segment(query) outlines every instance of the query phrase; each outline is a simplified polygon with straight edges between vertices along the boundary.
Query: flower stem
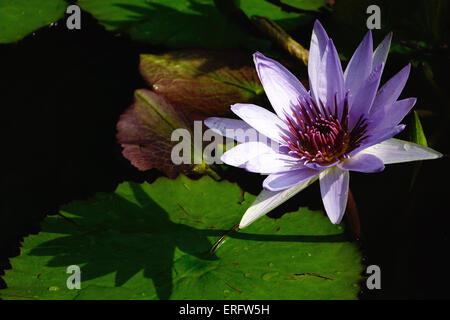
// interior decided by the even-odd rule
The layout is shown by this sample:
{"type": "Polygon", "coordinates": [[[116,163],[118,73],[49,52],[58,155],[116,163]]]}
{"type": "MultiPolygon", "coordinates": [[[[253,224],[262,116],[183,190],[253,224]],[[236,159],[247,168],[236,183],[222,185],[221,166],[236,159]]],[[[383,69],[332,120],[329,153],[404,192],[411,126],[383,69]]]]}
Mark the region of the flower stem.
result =
{"type": "MultiPolygon", "coordinates": [[[[254,15],[249,18],[240,7],[239,0],[214,0],[217,9],[223,14],[234,20],[242,26],[248,29],[255,29],[280,46],[281,47],[294,57],[300,60],[307,66],[308,62],[309,51],[296,41],[284,30],[276,23],[272,20],[266,17],[254,15]]],[[[298,10],[290,7],[278,1],[277,6],[284,6],[286,8],[298,10]]]]}
{"type": "Polygon", "coordinates": [[[346,211],[346,216],[347,224],[353,237],[357,239],[360,238],[361,233],[359,215],[356,203],[350,188],[349,187],[348,194],[348,199],[346,211]]]}
{"type": "Polygon", "coordinates": [[[223,243],[226,237],[233,231],[237,229],[238,229],[239,225],[240,224],[236,224],[235,226],[228,231],[214,244],[210,250],[211,254],[212,253],[220,247],[223,243]]]}
{"type": "Polygon", "coordinates": [[[264,17],[253,15],[250,20],[255,27],[261,32],[288,52],[294,57],[300,60],[307,66],[308,62],[309,51],[291,37],[290,35],[271,19],[264,17]]]}
{"type": "Polygon", "coordinates": [[[191,171],[193,172],[201,175],[206,174],[210,176],[212,178],[217,181],[221,180],[221,178],[219,174],[215,171],[213,166],[208,165],[203,162],[202,164],[198,164],[193,167],[191,171]]]}

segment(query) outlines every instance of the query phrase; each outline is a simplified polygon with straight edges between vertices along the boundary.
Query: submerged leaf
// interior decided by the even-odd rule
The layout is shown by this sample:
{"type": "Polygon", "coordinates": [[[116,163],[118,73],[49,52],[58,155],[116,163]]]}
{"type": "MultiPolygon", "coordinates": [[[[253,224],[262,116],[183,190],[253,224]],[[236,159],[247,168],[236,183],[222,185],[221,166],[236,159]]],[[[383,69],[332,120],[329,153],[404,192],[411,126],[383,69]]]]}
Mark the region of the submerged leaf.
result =
{"type": "Polygon", "coordinates": [[[254,102],[264,92],[257,75],[250,55],[237,52],[222,52],[195,50],[182,50],[160,55],[145,54],[141,56],[140,70],[142,75],[154,91],[165,95],[176,107],[184,112],[190,120],[201,120],[209,116],[231,116],[230,105],[239,102],[254,102]]]}
{"type": "Polygon", "coordinates": [[[188,171],[193,167],[189,165],[173,165],[171,158],[171,151],[173,147],[177,142],[172,142],[171,137],[172,131],[178,128],[189,128],[188,123],[182,114],[176,110],[163,96],[149,90],[143,89],[135,91],[135,101],[133,105],[125,111],[122,115],[117,125],[118,132],[117,137],[118,142],[122,145],[124,157],[131,161],[134,166],[143,171],[156,168],[164,172],[170,177],[175,177],[178,173],[188,171]]]}
{"type": "Polygon", "coordinates": [[[197,173],[209,172],[213,174],[206,164],[190,165],[175,165],[171,159],[171,151],[173,146],[179,142],[171,142],[171,134],[176,129],[181,128],[188,129],[193,139],[194,121],[199,121],[212,116],[232,116],[230,106],[237,102],[254,102],[259,103],[264,100],[263,90],[251,60],[251,56],[236,52],[220,52],[196,50],[183,50],[160,55],[147,54],[141,55],[140,72],[153,90],[141,89],[136,91],[136,102],[122,115],[117,127],[118,133],[117,137],[118,141],[124,148],[123,154],[134,166],[143,171],[153,168],[157,168],[173,178],[180,172],[187,173],[193,171],[197,173]]]}
{"type": "Polygon", "coordinates": [[[215,254],[208,253],[212,244],[239,221],[242,214],[254,200],[254,196],[244,193],[237,185],[225,181],[216,182],[206,176],[196,182],[181,175],[177,180],[161,178],[150,184],[122,183],[113,194],[98,194],[90,201],[76,201],[64,206],[59,216],[50,216],[43,222],[41,233],[25,238],[20,256],[11,259],[12,269],[6,271],[5,280],[9,288],[0,291],[1,299],[122,299],[357,299],[362,269],[360,253],[356,244],[346,241],[341,226],[331,225],[323,213],[302,208],[279,219],[264,217],[240,232],[231,233],[215,254]],[[71,264],[81,267],[81,290],[69,290],[66,285],[69,275],[66,270],[71,264]]]}

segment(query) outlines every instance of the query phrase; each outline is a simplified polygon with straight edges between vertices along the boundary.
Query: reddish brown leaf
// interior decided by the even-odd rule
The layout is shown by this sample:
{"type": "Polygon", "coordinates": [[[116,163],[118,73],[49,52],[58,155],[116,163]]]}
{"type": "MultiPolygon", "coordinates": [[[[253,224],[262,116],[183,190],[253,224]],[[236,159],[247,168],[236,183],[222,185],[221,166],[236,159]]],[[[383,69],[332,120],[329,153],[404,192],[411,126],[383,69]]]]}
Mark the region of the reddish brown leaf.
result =
{"type": "Polygon", "coordinates": [[[141,55],[140,71],[154,91],[163,94],[178,108],[182,109],[190,120],[201,120],[210,116],[231,116],[230,105],[235,103],[256,102],[262,98],[263,90],[254,67],[250,54],[235,52],[222,52],[194,50],[183,50],[161,55],[141,55]]]}
{"type": "Polygon", "coordinates": [[[156,168],[162,171],[172,178],[177,176],[181,172],[187,172],[191,170],[192,165],[174,165],[171,160],[171,152],[172,148],[177,142],[172,142],[170,138],[173,130],[179,128],[188,128],[189,126],[183,115],[176,111],[170,103],[161,95],[146,89],[140,89],[135,92],[135,103],[125,111],[121,116],[117,126],[118,133],[116,138],[123,148],[123,154],[134,166],[143,171],[156,168]]]}
{"type": "Polygon", "coordinates": [[[142,89],[136,91],[136,101],[122,116],[117,126],[118,132],[117,139],[124,148],[123,153],[139,170],[146,170],[156,168],[164,172],[170,177],[174,177],[181,172],[187,173],[194,170],[201,173],[209,170],[207,166],[177,165],[172,163],[170,155],[173,146],[179,142],[170,142],[172,131],[178,128],[185,128],[193,131],[194,120],[203,120],[208,117],[234,117],[230,109],[231,105],[237,103],[252,103],[264,105],[268,103],[254,67],[251,54],[236,52],[222,52],[199,50],[182,50],[160,55],[146,54],[141,56],[140,71],[153,91],[142,89]]]}

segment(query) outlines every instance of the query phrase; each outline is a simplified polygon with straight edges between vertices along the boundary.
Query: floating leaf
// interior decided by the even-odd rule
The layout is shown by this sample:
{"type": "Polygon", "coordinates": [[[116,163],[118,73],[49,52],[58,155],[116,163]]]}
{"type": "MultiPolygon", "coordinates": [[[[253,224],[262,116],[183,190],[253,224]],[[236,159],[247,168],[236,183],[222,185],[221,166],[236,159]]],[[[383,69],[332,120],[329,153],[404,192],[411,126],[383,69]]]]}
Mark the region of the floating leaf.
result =
{"type": "Polygon", "coordinates": [[[76,201],[64,206],[59,215],[48,217],[43,224],[41,233],[25,238],[20,256],[11,259],[12,269],[6,271],[5,280],[9,288],[0,291],[1,299],[170,299],[357,299],[362,269],[360,253],[356,244],[346,241],[341,226],[332,225],[323,213],[302,208],[279,219],[264,217],[240,232],[231,233],[221,247],[213,254],[208,252],[214,242],[235,224],[254,199],[254,196],[242,192],[238,186],[227,181],[217,182],[208,177],[195,181],[182,176],[174,180],[160,178],[152,184],[122,183],[113,194],[98,194],[90,201],[76,201]],[[66,288],[67,266],[78,265],[81,269],[81,290],[66,288]]]}
{"type": "MultiPolygon", "coordinates": [[[[172,0],[79,0],[78,3],[82,8],[90,13],[104,25],[108,30],[128,33],[133,39],[148,42],[154,45],[162,45],[174,48],[196,47],[205,48],[232,48],[240,46],[248,46],[248,42],[257,41],[250,33],[233,20],[219,12],[215,6],[213,0],[190,0],[186,1],[172,0]]],[[[241,0],[241,5],[247,14],[253,14],[261,11],[278,22],[285,27],[297,27],[309,21],[312,18],[305,14],[283,12],[280,8],[265,1],[256,0],[241,0]]]]}
{"type": "Polygon", "coordinates": [[[64,15],[67,4],[64,0],[48,0],[44,1],[32,0],[0,0],[0,43],[7,43],[17,41],[34,31],[40,28],[55,22],[59,20],[64,15]]]}
{"type": "Polygon", "coordinates": [[[312,21],[314,17],[305,13],[291,12],[284,10],[269,0],[240,0],[240,7],[249,17],[253,15],[262,16],[273,20],[281,27],[286,31],[292,31],[301,26],[312,21]]]}
{"type": "Polygon", "coordinates": [[[326,0],[281,0],[280,2],[299,9],[304,10],[317,11],[321,8],[325,6],[326,2],[326,0]]]}

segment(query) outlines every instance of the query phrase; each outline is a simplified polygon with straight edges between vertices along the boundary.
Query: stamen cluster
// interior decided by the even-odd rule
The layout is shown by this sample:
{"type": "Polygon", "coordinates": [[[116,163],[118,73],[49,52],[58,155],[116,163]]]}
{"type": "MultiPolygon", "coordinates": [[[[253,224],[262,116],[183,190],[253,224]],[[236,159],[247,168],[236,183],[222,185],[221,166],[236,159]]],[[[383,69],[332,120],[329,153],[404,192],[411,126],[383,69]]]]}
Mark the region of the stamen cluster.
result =
{"type": "Polygon", "coordinates": [[[292,115],[285,115],[290,134],[282,137],[287,144],[289,150],[289,154],[296,156],[306,164],[311,162],[324,166],[336,163],[342,159],[349,157],[349,153],[360,145],[362,141],[366,139],[367,121],[362,115],[351,130],[349,130],[348,94],[346,96],[343,103],[342,113],[340,116],[336,95],[332,104],[324,105],[320,100],[320,107],[311,99],[299,100],[299,105],[292,108],[292,115]]]}

